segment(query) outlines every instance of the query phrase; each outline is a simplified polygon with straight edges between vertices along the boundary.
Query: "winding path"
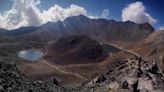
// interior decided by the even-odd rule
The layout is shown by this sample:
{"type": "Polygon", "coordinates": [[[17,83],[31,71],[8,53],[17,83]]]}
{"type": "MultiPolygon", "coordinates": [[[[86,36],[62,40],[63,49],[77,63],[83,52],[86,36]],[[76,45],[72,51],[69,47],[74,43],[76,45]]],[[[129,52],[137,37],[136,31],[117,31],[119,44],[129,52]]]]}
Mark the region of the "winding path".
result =
{"type": "MultiPolygon", "coordinates": [[[[44,59],[43,58],[42,62],[48,65],[62,73],[67,74],[73,75],[81,79],[88,80],[88,79],[84,77],[79,74],[68,71],[70,72],[68,72],[58,67],[57,65],[53,64],[53,65],[49,63],[44,59]]],[[[38,33],[40,37],[41,41],[44,45],[45,53],[44,54],[45,56],[48,52],[48,50],[45,46],[46,46],[46,42],[44,41],[43,36],[42,38],[39,32],[38,33]]]]}
{"type": "Polygon", "coordinates": [[[45,60],[42,60],[42,62],[48,65],[62,73],[66,74],[73,75],[81,79],[88,80],[88,79],[76,73],[70,72],[68,72],[58,67],[57,65],[53,64],[53,65],[49,63],[45,60]]]}
{"type": "Polygon", "coordinates": [[[121,50],[125,52],[130,53],[138,57],[141,57],[139,54],[134,52],[130,50],[125,49],[113,44],[103,43],[101,44],[105,44],[110,45],[121,50]]]}
{"type": "MultiPolygon", "coordinates": [[[[47,62],[47,61],[43,59],[42,62],[48,65],[61,72],[62,73],[66,74],[70,74],[80,78],[81,79],[87,80],[88,79],[76,73],[70,72],[71,71],[68,72],[58,67],[57,65],[53,64],[53,65],[47,62]]],[[[121,50],[132,54],[138,57],[139,57],[141,56],[137,53],[133,52],[133,51],[122,48],[113,44],[104,43],[102,44],[107,44],[117,48],[121,50]]],[[[38,33],[39,35],[42,43],[44,44],[45,53],[44,55],[46,55],[48,53],[48,49],[45,47],[46,45],[46,41],[45,43],[43,36],[42,38],[39,32],[38,33]]]]}

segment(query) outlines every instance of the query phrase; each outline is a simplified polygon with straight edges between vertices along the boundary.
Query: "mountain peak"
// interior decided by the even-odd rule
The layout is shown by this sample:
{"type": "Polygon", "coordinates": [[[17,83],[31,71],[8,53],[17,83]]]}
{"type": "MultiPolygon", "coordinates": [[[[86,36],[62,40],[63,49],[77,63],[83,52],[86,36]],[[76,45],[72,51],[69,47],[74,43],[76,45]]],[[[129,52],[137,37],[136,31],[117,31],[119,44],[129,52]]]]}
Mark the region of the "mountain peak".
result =
{"type": "Polygon", "coordinates": [[[89,18],[87,16],[83,15],[80,15],[76,16],[72,16],[65,19],[64,22],[67,21],[80,20],[89,20],[89,18]]]}

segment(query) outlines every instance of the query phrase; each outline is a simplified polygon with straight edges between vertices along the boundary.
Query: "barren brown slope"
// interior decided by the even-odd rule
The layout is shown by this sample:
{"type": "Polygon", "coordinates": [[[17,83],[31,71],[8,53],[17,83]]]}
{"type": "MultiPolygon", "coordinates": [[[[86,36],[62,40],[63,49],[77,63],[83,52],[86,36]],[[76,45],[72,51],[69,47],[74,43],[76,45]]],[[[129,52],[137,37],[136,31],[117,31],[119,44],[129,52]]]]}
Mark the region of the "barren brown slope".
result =
{"type": "Polygon", "coordinates": [[[120,47],[130,50],[131,50],[139,54],[144,57],[148,56],[149,54],[151,55],[150,51],[151,53],[154,49],[155,52],[155,48],[157,51],[157,49],[161,49],[157,52],[163,52],[164,45],[163,47],[164,41],[164,31],[162,30],[160,31],[156,31],[151,34],[146,38],[140,41],[133,43],[134,42],[129,43],[121,42],[116,42],[112,43],[115,44],[120,47]]]}
{"type": "Polygon", "coordinates": [[[160,30],[162,31],[157,31],[155,32],[147,38],[146,38],[144,42],[145,42],[145,43],[149,49],[150,52],[148,53],[148,57],[152,59],[153,61],[154,59],[159,67],[160,67],[161,71],[163,71],[164,73],[164,59],[163,61],[164,53],[164,30],[160,30]]]}
{"type": "Polygon", "coordinates": [[[148,58],[152,60],[155,60],[156,62],[159,66],[160,68],[161,66],[161,70],[164,70],[164,64],[162,60],[164,59],[162,59],[164,55],[164,31],[162,30],[160,31],[156,31],[154,32],[145,39],[137,43],[124,46],[124,48],[132,50],[132,51],[137,53],[142,57],[148,58]]]}
{"type": "Polygon", "coordinates": [[[61,84],[66,85],[80,84],[87,80],[94,78],[110,69],[114,69],[119,65],[124,63],[125,62],[120,62],[134,55],[127,52],[118,49],[113,51],[114,47],[109,45],[110,46],[102,46],[94,40],[93,40],[88,37],[82,35],[75,35],[77,36],[73,36],[65,37],[60,39],[56,42],[53,43],[48,46],[48,52],[44,58],[45,60],[39,62],[33,63],[26,63],[20,64],[24,67],[21,69],[25,70],[23,71],[30,79],[37,80],[44,79],[52,77],[55,77],[59,83],[63,83],[61,84]],[[108,51],[110,51],[111,52],[106,52],[104,48],[102,47],[107,47],[108,51]],[[58,63],[57,60],[61,60],[58,63]]]}
{"type": "Polygon", "coordinates": [[[42,61],[32,63],[26,62],[28,61],[24,62],[19,63],[19,64],[21,68],[20,68],[22,73],[26,75],[29,80],[33,81],[44,80],[49,79],[53,77],[54,78],[58,81],[60,85],[67,86],[76,86],[82,83],[88,79],[86,78],[81,75],[77,73],[77,74],[70,71],[65,70],[64,67],[53,64],[51,64],[43,60],[40,60],[42,61]]]}
{"type": "Polygon", "coordinates": [[[60,39],[56,42],[52,44],[48,47],[48,53],[44,58],[50,62],[53,63],[62,65],[77,64],[97,63],[103,61],[101,60],[105,60],[108,56],[108,53],[99,43],[94,40],[93,40],[86,36],[82,35],[78,35],[74,36],[64,37],[60,39]]]}
{"type": "Polygon", "coordinates": [[[145,39],[142,41],[137,43],[132,46],[131,45],[132,48],[129,47],[131,46],[128,46],[129,48],[134,50],[134,51],[138,51],[136,52],[144,56],[150,56],[154,54],[160,53],[161,55],[164,51],[164,31],[160,30],[162,31],[156,31],[154,32],[145,39]]]}

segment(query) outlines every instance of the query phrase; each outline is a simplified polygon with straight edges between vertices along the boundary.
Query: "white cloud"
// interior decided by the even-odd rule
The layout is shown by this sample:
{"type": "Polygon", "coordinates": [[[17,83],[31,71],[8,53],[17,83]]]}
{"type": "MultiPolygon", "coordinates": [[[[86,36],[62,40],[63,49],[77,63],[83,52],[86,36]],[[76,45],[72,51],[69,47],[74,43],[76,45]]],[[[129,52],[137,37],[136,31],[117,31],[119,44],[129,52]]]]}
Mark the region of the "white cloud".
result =
{"type": "Polygon", "coordinates": [[[125,21],[129,21],[127,20],[132,21],[138,23],[148,23],[153,24],[157,22],[157,20],[153,18],[150,14],[147,13],[145,7],[142,2],[138,2],[140,1],[136,2],[135,2],[128,5],[122,10],[122,20],[125,21]]]}
{"type": "Polygon", "coordinates": [[[62,21],[66,18],[72,16],[77,16],[81,14],[84,15],[88,16],[90,18],[97,18],[104,17],[104,18],[108,16],[108,10],[104,10],[103,14],[99,17],[100,16],[96,16],[89,14],[88,13],[86,9],[80,6],[76,5],[73,4],[66,8],[64,8],[56,4],[55,4],[47,10],[40,10],[38,7],[38,5],[42,2],[39,0],[12,0],[13,2],[12,8],[2,13],[0,11],[0,28],[11,29],[20,28],[18,27],[27,26],[37,26],[43,24],[47,22],[55,22],[60,20],[62,21]]]}
{"type": "Polygon", "coordinates": [[[66,18],[72,16],[77,16],[81,14],[86,15],[87,15],[87,11],[82,7],[75,5],[71,4],[73,5],[69,5],[71,6],[67,8],[62,8],[61,6],[57,5],[55,5],[47,10],[44,10],[41,15],[41,16],[43,19],[43,23],[45,23],[49,21],[55,22],[56,21],[61,20],[62,21],[66,18]]]}
{"type": "Polygon", "coordinates": [[[40,25],[38,24],[42,23],[42,19],[40,18],[39,17],[41,13],[40,11],[37,7],[37,5],[41,2],[38,0],[13,0],[13,4],[11,9],[6,11],[3,13],[1,13],[0,18],[0,27],[3,28],[12,29],[17,28],[23,26],[40,25]]]}
{"type": "Polygon", "coordinates": [[[108,18],[109,14],[109,10],[107,9],[103,10],[103,11],[100,17],[103,18],[108,18]]]}
{"type": "Polygon", "coordinates": [[[107,9],[103,10],[101,14],[99,16],[97,15],[93,15],[87,14],[87,18],[88,17],[92,19],[97,19],[101,18],[108,19],[109,17],[109,11],[110,10],[107,9]]]}
{"type": "Polygon", "coordinates": [[[160,30],[164,30],[164,26],[163,26],[158,29],[160,30]]]}

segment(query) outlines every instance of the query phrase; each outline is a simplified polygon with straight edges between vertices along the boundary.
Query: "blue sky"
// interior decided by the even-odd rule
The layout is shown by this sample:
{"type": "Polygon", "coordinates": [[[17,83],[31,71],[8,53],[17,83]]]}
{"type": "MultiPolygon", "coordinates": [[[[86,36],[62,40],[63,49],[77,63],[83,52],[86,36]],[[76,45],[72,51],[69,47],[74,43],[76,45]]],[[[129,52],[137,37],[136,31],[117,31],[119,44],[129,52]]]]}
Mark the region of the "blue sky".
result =
{"type": "MultiPolygon", "coordinates": [[[[106,9],[110,10],[109,11],[109,16],[106,18],[110,19],[113,19],[119,21],[123,20],[122,19],[121,14],[122,16],[122,10],[129,4],[133,3],[137,1],[141,1],[143,4],[146,10],[146,14],[147,12],[152,17],[158,21],[152,25],[156,28],[160,28],[158,27],[164,26],[164,7],[164,0],[41,0],[41,2],[38,6],[39,9],[43,10],[47,10],[55,4],[56,4],[62,7],[62,8],[66,8],[70,6],[72,4],[80,6],[86,9],[89,14],[93,15],[97,15],[97,16],[101,15],[102,11],[106,9]]],[[[9,10],[12,6],[13,2],[10,0],[0,0],[0,12],[2,13],[7,10],[9,10]]]]}
{"type": "Polygon", "coordinates": [[[120,17],[122,8],[129,3],[133,2],[135,0],[119,0],[119,2],[115,0],[49,0],[45,1],[47,0],[41,0],[45,3],[42,3],[42,4],[46,3],[44,4],[48,4],[44,6],[45,5],[40,5],[44,7],[42,8],[48,8],[49,6],[49,5],[53,5],[53,3],[51,2],[53,2],[60,5],[64,7],[68,7],[70,4],[74,4],[85,7],[89,12],[95,15],[100,15],[104,9],[109,9],[110,11],[110,18],[114,18],[119,20],[122,18],[120,17]]]}
{"type": "Polygon", "coordinates": [[[154,24],[155,27],[159,27],[164,25],[164,0],[41,0],[44,2],[41,6],[44,8],[48,8],[49,6],[54,4],[55,3],[60,5],[64,7],[66,7],[70,5],[71,4],[76,4],[84,7],[90,12],[93,14],[97,14],[97,15],[101,14],[102,10],[106,9],[110,9],[108,10],[110,11],[109,18],[114,19],[120,21],[121,21],[121,12],[124,7],[128,4],[138,1],[142,1],[146,8],[146,11],[152,15],[156,20],[157,18],[158,23],[154,24]]]}

